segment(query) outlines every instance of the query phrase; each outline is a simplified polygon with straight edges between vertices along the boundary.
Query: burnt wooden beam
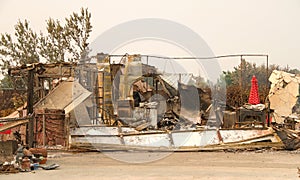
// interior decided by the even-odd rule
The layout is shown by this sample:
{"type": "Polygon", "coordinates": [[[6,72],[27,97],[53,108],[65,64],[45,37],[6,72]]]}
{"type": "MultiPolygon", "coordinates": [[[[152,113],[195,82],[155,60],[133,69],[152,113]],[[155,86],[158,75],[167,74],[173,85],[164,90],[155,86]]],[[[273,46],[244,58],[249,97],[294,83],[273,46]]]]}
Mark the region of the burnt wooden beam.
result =
{"type": "Polygon", "coordinates": [[[22,125],[28,123],[29,120],[27,119],[23,120],[21,120],[9,122],[0,127],[0,132],[2,132],[10,129],[14,127],[22,125]]]}
{"type": "Polygon", "coordinates": [[[16,118],[0,118],[0,123],[5,122],[11,122],[23,120],[27,120],[31,118],[32,118],[32,116],[28,117],[27,115],[26,117],[16,118]]]}
{"type": "MultiPolygon", "coordinates": [[[[30,69],[29,71],[28,69],[28,74],[27,91],[27,115],[30,116],[33,114],[34,98],[34,73],[35,73],[34,69],[30,69]]],[[[26,128],[26,142],[29,147],[33,147],[34,133],[34,124],[33,119],[35,118],[30,118],[26,128]]]]}

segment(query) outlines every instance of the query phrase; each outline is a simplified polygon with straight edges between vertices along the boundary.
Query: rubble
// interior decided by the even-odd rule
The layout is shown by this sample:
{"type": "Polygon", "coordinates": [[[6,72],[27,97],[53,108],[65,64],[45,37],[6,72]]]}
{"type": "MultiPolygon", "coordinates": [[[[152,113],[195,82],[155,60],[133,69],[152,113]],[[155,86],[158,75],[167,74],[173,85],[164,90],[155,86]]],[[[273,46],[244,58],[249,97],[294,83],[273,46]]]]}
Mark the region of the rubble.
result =
{"type": "Polygon", "coordinates": [[[296,150],[300,148],[300,131],[296,131],[289,129],[281,127],[275,127],[273,128],[277,131],[276,132],[284,144],[286,150],[296,150]]]}
{"type": "Polygon", "coordinates": [[[39,168],[46,170],[50,170],[55,169],[59,167],[59,165],[55,163],[50,165],[43,165],[41,164],[46,164],[47,160],[47,150],[44,148],[29,148],[26,146],[19,145],[19,147],[16,151],[16,153],[12,161],[0,162],[0,173],[10,173],[27,172],[31,172],[38,169],[39,168]]]}
{"type": "Polygon", "coordinates": [[[187,119],[184,118],[184,117],[177,114],[173,111],[169,111],[165,113],[163,117],[158,123],[158,127],[159,129],[171,131],[172,130],[178,130],[189,129],[195,127],[195,126],[192,122],[187,119]]]}
{"type": "Polygon", "coordinates": [[[5,174],[10,173],[18,173],[19,171],[18,167],[17,169],[13,164],[6,163],[6,164],[3,163],[2,165],[0,162],[0,174],[3,173],[5,174]]]}
{"type": "Polygon", "coordinates": [[[282,123],[284,122],[284,118],[292,114],[292,110],[295,105],[297,101],[299,96],[299,92],[300,76],[296,76],[295,74],[291,74],[283,71],[274,70],[268,80],[272,83],[271,86],[268,97],[270,102],[270,108],[274,110],[273,116],[276,123],[282,123]]]}
{"type": "MultiPolygon", "coordinates": [[[[246,104],[242,107],[234,108],[225,110],[225,105],[212,97],[212,91],[198,86],[192,74],[180,75],[176,74],[168,75],[158,73],[155,67],[141,62],[141,55],[125,55],[121,59],[119,64],[112,63],[109,54],[97,59],[94,63],[77,64],[76,67],[69,64],[61,64],[60,67],[38,64],[32,67],[38,70],[45,67],[45,71],[36,74],[35,83],[40,94],[38,102],[34,105],[33,130],[35,147],[60,147],[67,148],[81,144],[99,144],[103,147],[108,146],[114,146],[121,149],[130,146],[137,148],[164,148],[168,149],[193,147],[197,149],[211,145],[219,146],[234,143],[239,144],[266,141],[273,143],[279,143],[280,141],[270,127],[265,126],[268,111],[268,107],[260,103],[258,95],[258,86],[254,76],[251,96],[249,100],[250,104],[246,104]],[[50,84],[49,88],[43,85],[45,80],[50,84]],[[59,75],[54,73],[63,70],[63,74],[59,75]]],[[[290,116],[292,107],[298,95],[294,89],[298,89],[298,77],[286,74],[275,70],[270,78],[272,85],[269,96],[271,107],[278,116],[290,116]],[[279,103],[289,103],[289,105],[281,104],[279,103]]],[[[27,72],[27,68],[17,68],[10,72],[16,75],[27,72]]],[[[12,122],[5,124],[12,126],[12,122]]],[[[275,122],[280,122],[277,117],[275,122]]]]}

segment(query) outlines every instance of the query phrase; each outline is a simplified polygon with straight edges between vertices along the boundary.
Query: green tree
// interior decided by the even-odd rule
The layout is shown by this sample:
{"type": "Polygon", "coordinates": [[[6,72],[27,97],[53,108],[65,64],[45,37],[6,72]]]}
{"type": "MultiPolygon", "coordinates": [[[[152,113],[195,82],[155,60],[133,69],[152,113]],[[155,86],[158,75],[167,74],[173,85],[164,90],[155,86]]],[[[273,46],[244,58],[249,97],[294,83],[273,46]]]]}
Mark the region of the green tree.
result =
{"type": "Polygon", "coordinates": [[[38,46],[39,42],[37,34],[30,28],[29,23],[26,19],[23,23],[19,20],[15,26],[15,43],[11,35],[6,33],[5,34],[1,34],[0,47],[0,55],[1,55],[0,59],[2,63],[2,69],[5,69],[12,65],[17,65],[15,66],[38,62],[39,60],[38,46]]]}
{"type": "Polygon", "coordinates": [[[69,18],[65,18],[66,22],[64,26],[57,20],[50,18],[47,22],[47,34],[45,35],[41,34],[39,40],[40,38],[40,52],[41,56],[45,58],[49,62],[62,62],[66,61],[75,62],[79,60],[83,54],[85,54],[88,49],[88,39],[92,30],[91,19],[91,13],[88,12],[88,9],[81,8],[81,14],[73,13],[69,18]]]}
{"type": "Polygon", "coordinates": [[[62,26],[58,20],[54,21],[51,17],[47,22],[47,35],[43,35],[41,32],[40,39],[40,45],[39,47],[41,56],[45,58],[49,63],[61,62],[65,61],[65,54],[69,45],[69,43],[66,37],[65,27],[62,26]]]}
{"type": "Polygon", "coordinates": [[[73,13],[69,18],[65,18],[64,26],[57,20],[51,18],[47,20],[47,33],[43,34],[41,33],[37,34],[29,25],[28,19],[23,22],[19,20],[15,27],[15,39],[9,34],[0,34],[0,57],[2,70],[6,69],[11,66],[16,66],[40,62],[41,57],[50,63],[68,61],[74,62],[78,61],[84,53],[85,55],[88,50],[88,39],[92,30],[91,19],[91,13],[88,12],[88,9],[81,8],[81,13],[73,13]]]}
{"type": "Polygon", "coordinates": [[[72,58],[69,58],[70,61],[78,60],[79,59],[83,56],[85,56],[87,51],[88,51],[88,45],[89,45],[88,41],[87,41],[89,37],[92,30],[92,26],[90,21],[91,19],[91,14],[87,11],[89,10],[81,8],[81,14],[74,13],[68,18],[66,18],[66,26],[65,31],[66,29],[66,35],[68,42],[70,42],[68,47],[69,53],[73,54],[72,58]]]}

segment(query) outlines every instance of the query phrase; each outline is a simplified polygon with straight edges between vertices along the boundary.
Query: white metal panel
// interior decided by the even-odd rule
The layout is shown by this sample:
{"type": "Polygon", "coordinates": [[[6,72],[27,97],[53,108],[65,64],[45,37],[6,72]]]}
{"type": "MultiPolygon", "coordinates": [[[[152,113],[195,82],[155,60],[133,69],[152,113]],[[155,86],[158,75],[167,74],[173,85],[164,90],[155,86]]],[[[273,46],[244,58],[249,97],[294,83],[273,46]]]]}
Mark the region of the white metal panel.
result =
{"type": "Polygon", "coordinates": [[[72,137],[72,143],[88,143],[95,144],[95,148],[97,146],[99,146],[99,144],[106,144],[121,145],[121,141],[119,137],[113,137],[115,136],[108,137],[99,136],[95,137],[72,137]]]}
{"type": "Polygon", "coordinates": [[[219,142],[217,135],[217,132],[213,130],[207,130],[209,131],[191,132],[180,132],[172,133],[172,137],[173,139],[174,145],[176,148],[181,147],[185,147],[183,146],[190,147],[198,147],[215,144],[218,144],[219,142]]]}
{"type": "Polygon", "coordinates": [[[126,136],[122,137],[124,138],[125,145],[141,146],[154,147],[170,147],[170,140],[168,136],[168,134],[164,133],[166,134],[156,134],[140,135],[126,136]]]}
{"type": "Polygon", "coordinates": [[[224,143],[230,143],[234,142],[243,141],[251,139],[257,138],[268,135],[268,134],[271,135],[272,133],[271,131],[267,129],[265,130],[239,130],[235,129],[237,130],[220,130],[220,134],[222,138],[224,143]]]}
{"type": "Polygon", "coordinates": [[[93,126],[95,127],[84,127],[76,128],[75,130],[71,130],[71,135],[105,135],[103,136],[110,135],[118,135],[118,128],[116,127],[97,127],[93,126]]]}

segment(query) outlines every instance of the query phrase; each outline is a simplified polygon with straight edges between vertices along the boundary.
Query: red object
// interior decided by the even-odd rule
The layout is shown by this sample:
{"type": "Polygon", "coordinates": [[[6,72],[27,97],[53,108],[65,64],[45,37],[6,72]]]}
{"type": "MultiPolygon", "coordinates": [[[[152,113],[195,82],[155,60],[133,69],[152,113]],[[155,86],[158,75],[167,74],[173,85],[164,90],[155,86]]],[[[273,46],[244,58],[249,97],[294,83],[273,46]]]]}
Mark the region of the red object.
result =
{"type": "Polygon", "coordinates": [[[268,116],[266,116],[266,123],[269,123],[267,122],[272,123],[272,117],[270,115],[270,120],[268,120],[268,116]]]}
{"type": "MultiPolygon", "coordinates": [[[[0,133],[1,134],[10,134],[11,133],[11,129],[1,132],[0,133]]],[[[1,124],[0,122],[0,126],[3,126],[2,122],[1,124]]]]}
{"type": "Polygon", "coordinates": [[[249,97],[248,102],[250,104],[255,105],[260,103],[258,89],[258,83],[256,77],[253,75],[251,82],[251,88],[249,97]]]}

